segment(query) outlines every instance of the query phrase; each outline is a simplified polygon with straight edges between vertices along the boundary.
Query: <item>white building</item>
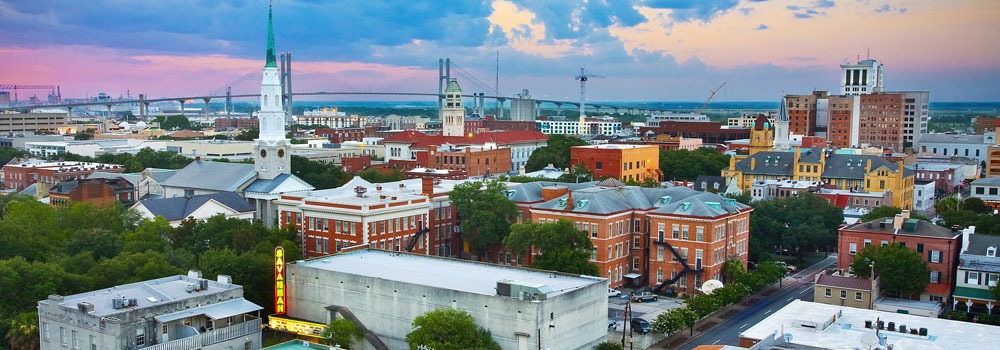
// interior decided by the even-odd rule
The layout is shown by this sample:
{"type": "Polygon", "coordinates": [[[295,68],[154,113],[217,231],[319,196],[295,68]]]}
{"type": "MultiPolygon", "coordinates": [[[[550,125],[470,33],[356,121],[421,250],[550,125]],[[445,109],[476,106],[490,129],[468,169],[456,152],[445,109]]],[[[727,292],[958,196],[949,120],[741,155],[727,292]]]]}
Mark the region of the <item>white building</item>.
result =
{"type": "Polygon", "coordinates": [[[335,108],[322,108],[322,109],[306,111],[300,116],[293,116],[294,122],[298,124],[307,125],[323,125],[332,128],[365,127],[366,118],[356,115],[349,116],[344,112],[340,112],[335,108]]]}
{"type": "Polygon", "coordinates": [[[989,204],[996,206],[1000,203],[1000,177],[995,177],[991,178],[985,178],[976,180],[972,182],[971,196],[978,198],[989,204]]]}
{"type": "Polygon", "coordinates": [[[510,107],[510,119],[514,121],[533,121],[537,119],[538,113],[538,106],[534,100],[530,96],[528,89],[523,89],[522,93],[517,94],[514,98],[510,99],[511,106],[510,107]]]}
{"type": "Polygon", "coordinates": [[[227,218],[232,218],[250,220],[254,218],[254,208],[243,198],[233,192],[220,192],[218,193],[197,195],[189,197],[179,197],[146,199],[136,202],[131,208],[138,212],[142,218],[151,220],[157,217],[162,217],[173,227],[179,227],[184,220],[191,219],[202,221],[220,214],[227,218]]]}
{"type": "MultiPolygon", "coordinates": [[[[541,271],[516,267],[413,254],[365,249],[287,264],[287,289],[289,318],[324,324],[337,317],[354,318],[359,326],[370,330],[388,349],[407,349],[405,335],[412,330],[412,322],[418,316],[438,308],[465,310],[475,319],[476,324],[490,331],[493,338],[503,350],[527,350],[539,347],[550,349],[589,349],[606,340],[608,315],[607,280],[603,278],[541,271]]],[[[272,322],[281,320],[271,317],[272,322]]]]}
{"type": "Polygon", "coordinates": [[[904,94],[904,118],[903,131],[904,141],[911,143],[913,149],[918,149],[921,143],[920,136],[928,132],[927,126],[929,115],[929,91],[897,91],[893,92],[886,92],[892,94],[904,94]]]}
{"type": "Polygon", "coordinates": [[[919,212],[927,212],[932,210],[935,203],[935,181],[915,181],[913,191],[914,195],[913,206],[913,210],[919,212]]]}
{"type": "Polygon", "coordinates": [[[855,95],[868,94],[882,92],[883,84],[883,65],[876,60],[872,59],[860,60],[857,64],[845,64],[841,65],[842,71],[841,78],[842,76],[840,95],[855,95]]]}
{"type": "Polygon", "coordinates": [[[952,310],[979,313],[977,314],[1000,315],[1000,302],[993,295],[990,289],[997,286],[1000,275],[1000,236],[980,234],[974,234],[975,227],[971,226],[963,231],[963,244],[956,276],[956,287],[953,293],[953,301],[952,310]]]}
{"type": "Polygon", "coordinates": [[[452,78],[448,83],[445,93],[445,104],[442,110],[441,123],[442,121],[442,135],[447,136],[464,136],[465,132],[464,127],[465,110],[462,104],[461,88],[456,79],[452,78]]]}
{"type": "Polygon", "coordinates": [[[587,118],[584,122],[584,132],[579,132],[580,120],[562,120],[554,119],[550,117],[550,119],[544,120],[537,120],[537,130],[546,135],[577,135],[581,134],[590,135],[613,135],[622,131],[622,124],[613,117],[593,118],[587,118]]]}
{"type": "Polygon", "coordinates": [[[220,350],[261,348],[261,307],[243,298],[243,287],[234,284],[228,275],[219,275],[216,281],[202,279],[200,271],[192,270],[187,276],[179,275],[117,286],[68,296],[52,295],[37,304],[39,322],[40,350],[82,349],[122,350],[135,349],[162,350],[185,349],[220,350]]]}
{"type": "Polygon", "coordinates": [[[975,159],[980,162],[986,161],[988,157],[988,147],[996,144],[996,134],[993,132],[988,132],[982,135],[933,134],[921,134],[919,139],[920,143],[920,152],[927,152],[947,156],[957,156],[975,159]]]}

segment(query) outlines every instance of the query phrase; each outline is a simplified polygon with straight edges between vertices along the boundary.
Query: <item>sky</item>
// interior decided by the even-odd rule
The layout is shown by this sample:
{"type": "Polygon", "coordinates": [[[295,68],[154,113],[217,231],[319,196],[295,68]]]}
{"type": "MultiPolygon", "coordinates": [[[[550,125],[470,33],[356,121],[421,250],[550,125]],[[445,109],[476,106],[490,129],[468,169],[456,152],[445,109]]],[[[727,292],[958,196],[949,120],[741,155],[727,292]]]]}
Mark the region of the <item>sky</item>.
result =
{"type": "MultiPolygon", "coordinates": [[[[276,50],[292,53],[294,91],[357,91],[436,92],[438,58],[452,58],[453,74],[467,93],[482,92],[492,96],[498,67],[500,94],[510,96],[526,88],[534,98],[578,101],[580,85],[574,78],[584,64],[589,73],[607,76],[587,81],[588,101],[702,101],[723,82],[727,83],[712,101],[778,101],[782,94],[838,89],[841,64],[871,57],[883,62],[886,90],[929,90],[934,102],[1000,101],[1000,0],[805,0],[498,0],[476,1],[403,0],[330,1],[324,0],[273,0],[276,50]]],[[[260,70],[264,62],[268,0],[45,0],[0,0],[0,83],[60,85],[63,97],[87,97],[103,92],[113,96],[144,93],[149,97],[185,96],[221,93],[230,84],[234,93],[259,93],[260,70]]]]}

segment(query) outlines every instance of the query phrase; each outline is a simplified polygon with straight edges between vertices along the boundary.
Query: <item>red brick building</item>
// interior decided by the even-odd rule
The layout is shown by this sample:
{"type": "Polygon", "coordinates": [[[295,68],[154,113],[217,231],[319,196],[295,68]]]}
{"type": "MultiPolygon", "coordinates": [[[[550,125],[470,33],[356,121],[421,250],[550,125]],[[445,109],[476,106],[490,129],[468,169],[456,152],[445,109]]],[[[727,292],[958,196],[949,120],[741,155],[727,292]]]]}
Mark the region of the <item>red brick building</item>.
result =
{"type": "Polygon", "coordinates": [[[511,170],[511,150],[507,148],[497,148],[496,145],[488,144],[481,146],[472,146],[456,147],[451,145],[429,146],[428,151],[418,153],[417,160],[421,167],[437,169],[461,171],[472,177],[488,176],[507,173],[511,170]]]}
{"type": "Polygon", "coordinates": [[[52,187],[49,191],[51,206],[57,206],[64,205],[70,201],[77,202],[86,202],[98,205],[106,205],[117,201],[122,203],[127,207],[136,202],[134,186],[122,178],[95,178],[93,179],[82,179],[63,181],[52,187]]]}
{"type": "Polygon", "coordinates": [[[942,302],[948,299],[955,285],[955,273],[961,248],[961,231],[942,227],[923,220],[909,219],[909,211],[905,211],[893,218],[886,218],[849,225],[840,229],[838,240],[838,269],[848,272],[855,256],[866,247],[873,245],[887,245],[893,243],[898,243],[916,252],[925,260],[930,271],[929,283],[926,289],[918,298],[923,301],[935,301],[942,302]]]}
{"type": "Polygon", "coordinates": [[[534,121],[523,121],[501,120],[496,120],[492,115],[487,115],[483,121],[483,127],[489,130],[521,131],[536,131],[538,124],[534,121]]]}
{"type": "Polygon", "coordinates": [[[341,166],[346,173],[355,174],[361,172],[372,164],[371,157],[370,155],[362,155],[364,156],[352,157],[341,157],[341,166]]]}
{"type": "Polygon", "coordinates": [[[396,251],[409,251],[415,253],[442,256],[459,255],[461,238],[458,232],[455,211],[447,195],[455,185],[463,181],[424,179],[416,179],[380,184],[371,184],[356,176],[349,182],[341,187],[283,196],[277,201],[281,226],[295,226],[300,233],[304,254],[308,257],[316,257],[368,247],[396,251]]]}
{"type": "Polygon", "coordinates": [[[786,102],[786,108],[789,118],[789,129],[792,134],[810,136],[814,135],[816,124],[816,100],[821,94],[826,96],[826,92],[814,92],[813,94],[807,95],[789,95],[785,96],[786,102]]]}
{"type": "Polygon", "coordinates": [[[644,136],[648,131],[652,131],[656,134],[666,134],[672,136],[681,136],[687,138],[700,138],[704,144],[723,144],[727,141],[745,139],[750,139],[750,129],[725,126],[719,122],[677,121],[660,121],[658,127],[651,127],[647,126],[639,129],[644,136]]]}
{"type": "Polygon", "coordinates": [[[890,150],[902,151],[904,146],[903,129],[904,124],[903,118],[905,94],[867,94],[860,96],[860,114],[859,143],[890,150]]]}
{"type": "Polygon", "coordinates": [[[366,133],[364,128],[356,127],[350,127],[348,128],[340,128],[336,129],[326,128],[319,128],[314,131],[316,136],[328,139],[332,143],[339,144],[348,141],[354,141],[361,142],[365,136],[366,133]]]}
{"type": "Polygon", "coordinates": [[[941,193],[950,194],[955,192],[965,178],[963,170],[964,166],[959,164],[941,163],[915,163],[904,168],[914,173],[915,181],[933,181],[935,184],[935,190],[941,193]]]}
{"type": "Polygon", "coordinates": [[[116,173],[124,173],[124,167],[120,165],[69,161],[47,161],[35,159],[26,160],[14,159],[3,167],[3,180],[4,188],[20,191],[34,183],[40,182],[48,184],[54,184],[62,181],[80,179],[84,179],[96,171],[116,173]]]}
{"type": "Polygon", "coordinates": [[[216,118],[214,121],[214,126],[215,130],[225,130],[229,128],[238,129],[250,129],[259,127],[259,120],[255,118],[216,118]]]}
{"type": "Polygon", "coordinates": [[[598,265],[602,276],[608,278],[612,288],[630,285],[639,287],[650,286],[657,290],[671,289],[681,293],[695,293],[699,282],[721,278],[721,265],[728,257],[747,263],[747,229],[749,213],[752,208],[715,194],[678,187],[665,189],[624,186],[619,180],[609,179],[596,184],[592,182],[583,184],[538,182],[520,184],[507,189],[508,197],[518,205],[519,221],[552,222],[562,219],[572,221],[577,228],[590,234],[595,250],[591,260],[598,265]],[[677,225],[677,238],[672,237],[668,231],[661,237],[658,230],[669,230],[677,225]]]}
{"type": "Polygon", "coordinates": [[[659,167],[659,150],[658,146],[648,145],[603,144],[599,145],[577,146],[571,148],[570,161],[571,168],[577,164],[583,164],[586,168],[594,173],[594,180],[606,177],[616,178],[624,182],[631,180],[640,182],[647,178],[652,178],[660,182],[661,169],[659,167]]]}

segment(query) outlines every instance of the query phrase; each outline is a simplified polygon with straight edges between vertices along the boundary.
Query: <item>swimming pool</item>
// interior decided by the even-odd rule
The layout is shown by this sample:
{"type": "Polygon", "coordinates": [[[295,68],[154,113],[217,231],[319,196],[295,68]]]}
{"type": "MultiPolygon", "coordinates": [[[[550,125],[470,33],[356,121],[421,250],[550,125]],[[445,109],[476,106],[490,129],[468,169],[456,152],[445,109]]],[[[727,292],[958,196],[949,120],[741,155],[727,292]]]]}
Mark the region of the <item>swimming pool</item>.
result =
{"type": "Polygon", "coordinates": [[[270,350],[335,350],[340,348],[329,346],[308,342],[302,340],[296,339],[268,347],[263,349],[270,350]]]}

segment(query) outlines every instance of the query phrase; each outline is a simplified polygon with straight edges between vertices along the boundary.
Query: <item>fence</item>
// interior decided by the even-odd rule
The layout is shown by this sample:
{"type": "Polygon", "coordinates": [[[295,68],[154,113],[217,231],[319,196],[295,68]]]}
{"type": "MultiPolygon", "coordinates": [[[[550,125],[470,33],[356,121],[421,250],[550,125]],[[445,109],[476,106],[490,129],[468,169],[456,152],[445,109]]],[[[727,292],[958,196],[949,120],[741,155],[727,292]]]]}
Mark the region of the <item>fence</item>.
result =
{"type": "Polygon", "coordinates": [[[231,326],[217,329],[200,334],[180,339],[158,344],[143,348],[143,350],[191,350],[237,338],[251,334],[261,332],[261,319],[256,319],[231,326]]]}

